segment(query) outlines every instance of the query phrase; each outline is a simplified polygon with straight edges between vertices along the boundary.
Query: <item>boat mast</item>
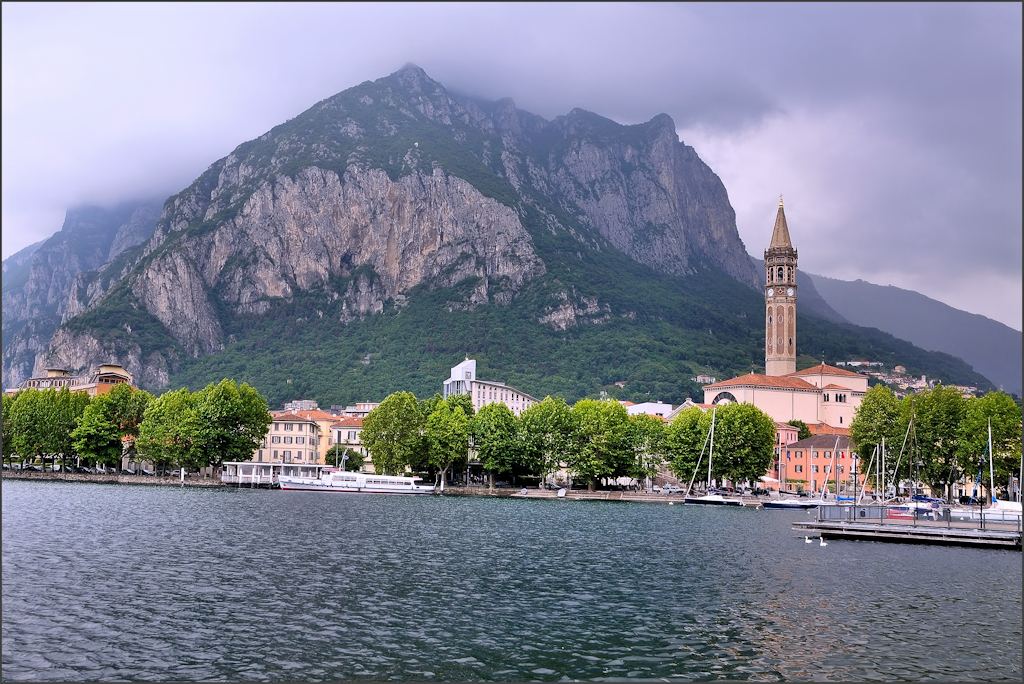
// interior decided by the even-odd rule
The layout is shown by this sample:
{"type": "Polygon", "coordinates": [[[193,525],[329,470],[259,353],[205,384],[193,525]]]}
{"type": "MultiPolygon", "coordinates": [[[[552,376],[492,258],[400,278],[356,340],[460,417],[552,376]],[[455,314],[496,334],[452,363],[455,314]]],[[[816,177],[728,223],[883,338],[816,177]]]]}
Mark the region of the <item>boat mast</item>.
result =
{"type": "Polygon", "coordinates": [[[706,489],[710,491],[711,485],[713,452],[714,438],[714,434],[716,411],[717,407],[713,409],[713,413],[710,438],[710,444],[708,468],[708,475],[706,489]]]}
{"type": "Polygon", "coordinates": [[[994,477],[994,473],[991,424],[991,420],[989,417],[988,424],[988,444],[990,473],[990,500],[993,505],[996,501],[994,477]]]}
{"type": "Polygon", "coordinates": [[[713,420],[712,427],[709,431],[708,435],[706,438],[698,459],[694,467],[694,471],[684,496],[689,496],[696,474],[701,462],[705,448],[707,447],[713,431],[714,417],[714,409],[713,411],[713,420]]]}

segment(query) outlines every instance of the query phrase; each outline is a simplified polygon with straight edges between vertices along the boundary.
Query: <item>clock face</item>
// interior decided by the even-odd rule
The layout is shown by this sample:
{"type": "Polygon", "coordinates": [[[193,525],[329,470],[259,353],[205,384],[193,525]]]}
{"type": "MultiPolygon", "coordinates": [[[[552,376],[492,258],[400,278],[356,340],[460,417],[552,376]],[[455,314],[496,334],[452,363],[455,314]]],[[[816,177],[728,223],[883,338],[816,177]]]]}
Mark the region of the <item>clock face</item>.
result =
{"type": "Polygon", "coordinates": [[[769,297],[774,296],[774,290],[773,288],[769,288],[767,291],[767,294],[769,297]]]}
{"type": "Polygon", "coordinates": [[[793,288],[789,288],[787,291],[787,295],[789,296],[793,296],[794,292],[793,288]]]}

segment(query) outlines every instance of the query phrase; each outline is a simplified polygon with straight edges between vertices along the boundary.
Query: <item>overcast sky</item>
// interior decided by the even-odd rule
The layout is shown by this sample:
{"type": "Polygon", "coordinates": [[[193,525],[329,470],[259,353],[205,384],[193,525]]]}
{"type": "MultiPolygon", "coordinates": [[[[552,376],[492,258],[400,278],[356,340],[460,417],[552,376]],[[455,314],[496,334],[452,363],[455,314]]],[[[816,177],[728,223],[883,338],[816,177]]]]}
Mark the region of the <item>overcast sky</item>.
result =
{"type": "Polygon", "coordinates": [[[579,106],[628,125],[668,112],[680,135],[722,177],[737,215],[738,230],[750,253],[759,257],[769,240],[780,192],[804,271],[903,287],[1022,329],[1022,19],[1021,4],[853,5],[378,4],[72,5],[5,3],[2,7],[3,258],[59,230],[67,206],[172,195],[232,149],[337,92],[415,62],[452,91],[488,98],[512,97],[518,106],[550,119],[579,106]]]}

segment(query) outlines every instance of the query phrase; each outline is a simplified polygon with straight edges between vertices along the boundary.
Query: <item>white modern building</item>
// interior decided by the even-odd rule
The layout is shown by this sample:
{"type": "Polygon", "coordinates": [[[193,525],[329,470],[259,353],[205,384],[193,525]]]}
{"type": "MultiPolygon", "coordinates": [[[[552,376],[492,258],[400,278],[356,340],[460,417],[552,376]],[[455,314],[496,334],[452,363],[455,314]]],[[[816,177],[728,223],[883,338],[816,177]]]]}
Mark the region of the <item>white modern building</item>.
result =
{"type": "Polygon", "coordinates": [[[451,369],[451,377],[443,383],[443,398],[447,399],[450,395],[467,394],[471,396],[476,411],[488,404],[497,403],[504,403],[517,416],[530,406],[538,402],[535,398],[501,382],[480,380],[476,375],[476,361],[467,358],[463,362],[451,369]]]}

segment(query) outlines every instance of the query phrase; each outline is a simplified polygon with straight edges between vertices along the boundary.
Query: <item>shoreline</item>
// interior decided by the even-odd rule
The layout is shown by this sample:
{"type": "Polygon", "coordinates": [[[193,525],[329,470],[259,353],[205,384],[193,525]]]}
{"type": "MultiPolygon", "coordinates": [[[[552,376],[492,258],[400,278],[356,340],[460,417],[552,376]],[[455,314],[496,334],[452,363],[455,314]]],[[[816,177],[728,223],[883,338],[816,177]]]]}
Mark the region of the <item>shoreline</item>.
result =
{"type": "MultiPolygon", "coordinates": [[[[1,479],[66,482],[82,482],[104,484],[119,484],[161,486],[183,486],[178,478],[136,475],[111,475],[79,473],[45,472],[24,472],[3,470],[1,479]]],[[[229,486],[219,481],[209,478],[187,477],[184,481],[185,487],[224,488],[229,486]]]]}

